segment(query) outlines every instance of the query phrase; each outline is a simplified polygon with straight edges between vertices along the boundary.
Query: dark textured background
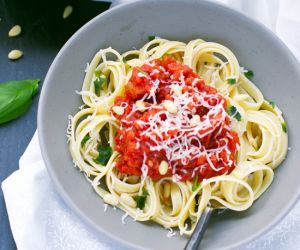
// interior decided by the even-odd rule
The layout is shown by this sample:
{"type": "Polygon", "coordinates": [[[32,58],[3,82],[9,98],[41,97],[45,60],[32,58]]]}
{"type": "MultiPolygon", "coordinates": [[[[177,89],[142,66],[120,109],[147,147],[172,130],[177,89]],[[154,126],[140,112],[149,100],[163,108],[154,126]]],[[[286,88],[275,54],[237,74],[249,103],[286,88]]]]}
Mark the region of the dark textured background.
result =
{"type": "MultiPolygon", "coordinates": [[[[52,61],[59,50],[71,35],[85,23],[92,18],[110,7],[108,3],[95,2],[88,0],[52,0],[48,1],[38,0],[0,0],[0,83],[9,80],[34,79],[38,78],[43,80],[52,61]],[[24,51],[24,57],[17,61],[13,62],[7,59],[7,55],[9,51],[16,48],[24,51]],[[9,38],[7,34],[11,27],[17,24],[21,25],[22,29],[22,34],[14,38],[9,38]],[[72,5],[74,9],[72,15],[66,19],[62,19],[62,14],[66,5],[72,5]]],[[[29,111],[19,119],[0,126],[0,183],[13,172],[18,169],[18,160],[26,148],[37,126],[37,109],[39,96],[36,96],[29,111]]],[[[5,250],[16,249],[9,225],[2,191],[0,188],[0,250],[5,250]]]]}

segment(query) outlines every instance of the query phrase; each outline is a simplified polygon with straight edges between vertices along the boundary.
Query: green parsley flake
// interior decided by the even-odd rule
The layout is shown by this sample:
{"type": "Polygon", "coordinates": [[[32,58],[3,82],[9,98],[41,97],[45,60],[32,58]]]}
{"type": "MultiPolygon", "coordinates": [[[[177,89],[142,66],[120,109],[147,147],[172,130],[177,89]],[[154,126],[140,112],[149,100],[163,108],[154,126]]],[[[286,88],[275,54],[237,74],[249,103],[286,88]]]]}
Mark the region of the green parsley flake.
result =
{"type": "Polygon", "coordinates": [[[269,103],[272,107],[274,109],[276,105],[274,101],[270,101],[269,103]]]}
{"type": "Polygon", "coordinates": [[[81,143],[82,148],[83,147],[87,141],[91,138],[89,134],[85,135],[86,136],[82,139],[81,143]]]}
{"type": "Polygon", "coordinates": [[[102,75],[103,76],[98,77],[94,80],[94,84],[95,92],[98,96],[99,95],[101,90],[103,90],[104,84],[106,84],[107,80],[106,77],[102,75]]]}
{"type": "Polygon", "coordinates": [[[137,206],[139,209],[143,209],[145,207],[145,203],[146,201],[147,195],[149,195],[148,191],[143,187],[142,189],[142,193],[143,194],[139,195],[133,197],[137,204],[137,206]]]}
{"type": "Polygon", "coordinates": [[[286,134],[287,132],[287,126],[285,122],[283,122],[281,123],[282,127],[282,129],[286,134]]]}
{"type": "Polygon", "coordinates": [[[98,152],[99,154],[97,159],[95,160],[99,163],[104,166],[107,164],[112,154],[112,148],[109,146],[104,146],[100,145],[98,148],[98,152]]]}
{"type": "Polygon", "coordinates": [[[153,35],[149,35],[151,36],[148,36],[148,41],[151,41],[155,39],[157,37],[153,35]]]}
{"type": "Polygon", "coordinates": [[[127,62],[127,61],[124,56],[122,59],[122,62],[126,64],[127,62]]]}
{"type": "Polygon", "coordinates": [[[253,71],[251,70],[249,70],[243,74],[249,79],[253,77],[254,75],[253,71]]]}
{"type": "Polygon", "coordinates": [[[238,111],[236,107],[235,106],[231,106],[227,109],[227,113],[238,121],[241,121],[242,118],[240,113],[238,111]]]}
{"type": "Polygon", "coordinates": [[[233,85],[236,83],[236,79],[234,78],[228,78],[227,81],[228,84],[233,85]]]}
{"type": "Polygon", "coordinates": [[[198,178],[198,174],[195,178],[195,179],[192,186],[192,191],[194,191],[198,189],[199,185],[198,178]]]}

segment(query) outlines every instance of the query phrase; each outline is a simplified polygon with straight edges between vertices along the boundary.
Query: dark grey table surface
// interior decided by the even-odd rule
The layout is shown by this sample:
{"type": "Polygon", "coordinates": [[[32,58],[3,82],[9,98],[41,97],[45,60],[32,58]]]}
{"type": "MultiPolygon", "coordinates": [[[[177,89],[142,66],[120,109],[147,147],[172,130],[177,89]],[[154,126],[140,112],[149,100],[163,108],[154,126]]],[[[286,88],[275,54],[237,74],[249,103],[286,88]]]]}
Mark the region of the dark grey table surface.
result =
{"type": "MultiPolygon", "coordinates": [[[[52,0],[48,1],[44,0],[0,0],[0,83],[9,80],[32,79],[38,78],[43,80],[52,61],[59,50],[69,37],[85,23],[92,18],[110,7],[108,3],[95,2],[88,0],[52,0]],[[24,53],[24,57],[17,61],[13,62],[7,59],[7,55],[9,51],[16,48],[21,49],[24,53]],[[7,34],[10,28],[16,24],[21,25],[23,30],[21,36],[14,38],[9,38],[7,34]],[[70,17],[66,19],[62,19],[62,14],[66,5],[72,5],[74,10],[70,17]]],[[[36,96],[30,109],[25,115],[18,119],[9,123],[0,126],[0,183],[13,172],[18,169],[18,162],[36,129],[37,123],[37,109],[39,96],[36,96]]],[[[10,228],[3,196],[2,189],[0,189],[0,250],[5,250],[16,249],[10,228]]]]}

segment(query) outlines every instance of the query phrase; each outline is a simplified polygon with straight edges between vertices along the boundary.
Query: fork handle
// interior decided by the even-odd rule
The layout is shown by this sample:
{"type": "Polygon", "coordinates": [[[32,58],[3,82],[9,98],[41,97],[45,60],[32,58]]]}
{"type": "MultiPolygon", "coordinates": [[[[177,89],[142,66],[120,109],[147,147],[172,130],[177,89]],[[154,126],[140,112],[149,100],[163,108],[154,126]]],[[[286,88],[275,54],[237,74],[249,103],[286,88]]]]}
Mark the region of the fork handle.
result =
{"type": "Polygon", "coordinates": [[[197,250],[201,241],[203,237],[208,224],[214,209],[209,207],[206,207],[201,216],[193,232],[184,249],[185,250],[197,250]]]}

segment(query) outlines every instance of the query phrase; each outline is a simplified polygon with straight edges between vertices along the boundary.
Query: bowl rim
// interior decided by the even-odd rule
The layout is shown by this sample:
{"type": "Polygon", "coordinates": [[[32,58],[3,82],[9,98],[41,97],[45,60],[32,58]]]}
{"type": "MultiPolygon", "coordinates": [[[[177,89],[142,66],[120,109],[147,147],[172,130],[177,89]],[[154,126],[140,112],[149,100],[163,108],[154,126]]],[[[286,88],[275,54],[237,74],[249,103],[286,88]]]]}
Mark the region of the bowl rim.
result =
{"type": "MultiPolygon", "coordinates": [[[[47,151],[47,143],[43,135],[44,127],[43,122],[45,114],[43,110],[45,106],[45,98],[50,87],[51,76],[54,72],[55,65],[60,59],[61,55],[65,53],[70,45],[76,41],[77,37],[91,25],[96,22],[99,22],[114,13],[118,13],[124,9],[130,9],[133,5],[143,4],[143,1],[139,0],[135,0],[120,4],[101,13],[86,23],[70,37],[60,50],[51,64],[43,83],[38,106],[37,127],[41,152],[46,168],[51,180],[54,184],[56,190],[66,203],[80,218],[89,228],[99,231],[104,235],[108,236],[112,240],[118,242],[127,247],[134,249],[149,249],[145,246],[138,246],[111,233],[105,230],[105,227],[102,227],[86,216],[84,212],[78,207],[64,189],[61,183],[59,182],[55,172],[51,166],[49,157],[47,151]]],[[[284,42],[274,33],[264,25],[256,20],[251,18],[240,12],[229,7],[222,3],[214,2],[207,0],[198,1],[188,0],[186,3],[196,4],[210,6],[208,7],[222,9],[230,14],[235,16],[266,33],[284,52],[295,67],[300,78],[300,66],[299,62],[284,42]]],[[[239,241],[222,248],[220,249],[230,249],[243,246],[251,241],[257,239],[279,223],[292,209],[300,198],[300,185],[295,193],[282,210],[272,221],[250,236],[239,241]]],[[[183,2],[179,0],[149,0],[146,2],[169,2],[171,4],[183,2]]]]}

